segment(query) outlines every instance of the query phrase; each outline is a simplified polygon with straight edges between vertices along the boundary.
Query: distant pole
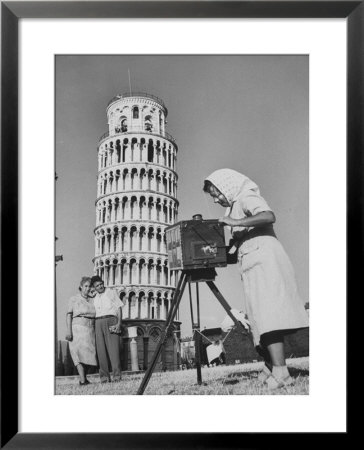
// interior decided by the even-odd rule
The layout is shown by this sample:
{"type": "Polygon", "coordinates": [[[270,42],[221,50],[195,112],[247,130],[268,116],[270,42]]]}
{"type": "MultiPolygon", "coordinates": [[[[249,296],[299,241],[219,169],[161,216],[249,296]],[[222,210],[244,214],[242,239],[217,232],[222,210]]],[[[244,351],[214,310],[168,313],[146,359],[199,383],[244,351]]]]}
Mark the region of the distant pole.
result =
{"type": "MultiPolygon", "coordinates": [[[[55,315],[54,313],[55,321],[55,367],[57,370],[57,360],[58,342],[58,328],[57,323],[58,319],[57,314],[57,293],[56,274],[56,270],[55,273],[55,315]]],[[[57,266],[57,262],[62,261],[63,261],[63,255],[56,255],[55,258],[55,269],[57,266]]],[[[56,236],[56,240],[58,239],[56,236]]]]}
{"type": "Polygon", "coordinates": [[[131,89],[131,82],[130,71],[128,68],[128,72],[129,84],[129,88],[130,96],[132,92],[131,89]]]}
{"type": "MultiPolygon", "coordinates": [[[[57,316],[57,291],[56,274],[56,270],[57,264],[59,261],[63,261],[63,255],[55,255],[55,294],[54,298],[55,304],[55,311],[54,315],[55,321],[55,337],[54,335],[55,343],[55,369],[57,369],[57,359],[58,341],[58,337],[57,316]]],[[[57,181],[58,177],[57,173],[55,173],[55,181],[57,181]]],[[[55,236],[55,243],[58,239],[57,235],[55,236]]]]}

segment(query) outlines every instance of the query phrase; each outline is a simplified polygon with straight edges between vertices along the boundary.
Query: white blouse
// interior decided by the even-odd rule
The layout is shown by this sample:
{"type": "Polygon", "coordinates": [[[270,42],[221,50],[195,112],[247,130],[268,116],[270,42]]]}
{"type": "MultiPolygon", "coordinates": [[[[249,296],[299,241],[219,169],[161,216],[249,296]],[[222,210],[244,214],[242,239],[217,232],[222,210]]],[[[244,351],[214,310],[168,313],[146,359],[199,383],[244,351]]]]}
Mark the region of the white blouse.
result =
{"type": "MultiPolygon", "coordinates": [[[[274,212],[269,206],[264,198],[258,193],[254,191],[250,190],[241,193],[236,199],[236,200],[231,207],[227,208],[226,215],[230,215],[231,218],[236,219],[241,219],[247,217],[253,216],[261,212],[270,211],[274,212]]],[[[244,227],[242,226],[238,227],[234,226],[236,227],[231,227],[231,234],[243,231],[248,231],[255,227],[244,227]]]]}
{"type": "Polygon", "coordinates": [[[112,289],[106,288],[102,294],[97,293],[94,299],[94,304],[96,311],[96,317],[99,317],[107,315],[111,315],[116,316],[118,308],[122,307],[125,304],[120,299],[116,291],[112,289]]]}

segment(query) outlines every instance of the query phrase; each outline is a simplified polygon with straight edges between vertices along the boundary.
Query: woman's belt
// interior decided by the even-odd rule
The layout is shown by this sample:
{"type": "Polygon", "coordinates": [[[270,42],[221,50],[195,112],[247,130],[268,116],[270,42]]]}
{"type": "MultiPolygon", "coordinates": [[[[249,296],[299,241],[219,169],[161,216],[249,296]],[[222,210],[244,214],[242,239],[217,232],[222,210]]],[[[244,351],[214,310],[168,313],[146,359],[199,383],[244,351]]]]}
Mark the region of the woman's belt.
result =
{"type": "Polygon", "coordinates": [[[113,318],[117,318],[116,316],[112,315],[106,315],[97,317],[96,316],[96,320],[100,319],[113,318]]]}
{"type": "Polygon", "coordinates": [[[77,316],[73,318],[72,324],[75,325],[79,325],[91,328],[93,328],[95,323],[94,317],[84,316],[77,316]]]}
{"type": "Polygon", "coordinates": [[[238,237],[234,237],[230,239],[229,244],[226,248],[227,264],[237,264],[238,254],[237,249],[245,242],[253,238],[263,236],[269,236],[277,238],[272,225],[268,226],[264,226],[252,228],[251,230],[243,232],[238,237]]]}
{"type": "Polygon", "coordinates": [[[237,240],[237,244],[239,245],[253,238],[258,237],[265,236],[269,236],[277,238],[272,225],[268,227],[255,227],[252,229],[246,232],[241,238],[237,240]]]}
{"type": "Polygon", "coordinates": [[[84,315],[79,314],[81,315],[74,316],[73,319],[78,318],[94,319],[95,319],[94,315],[93,317],[84,315]]]}

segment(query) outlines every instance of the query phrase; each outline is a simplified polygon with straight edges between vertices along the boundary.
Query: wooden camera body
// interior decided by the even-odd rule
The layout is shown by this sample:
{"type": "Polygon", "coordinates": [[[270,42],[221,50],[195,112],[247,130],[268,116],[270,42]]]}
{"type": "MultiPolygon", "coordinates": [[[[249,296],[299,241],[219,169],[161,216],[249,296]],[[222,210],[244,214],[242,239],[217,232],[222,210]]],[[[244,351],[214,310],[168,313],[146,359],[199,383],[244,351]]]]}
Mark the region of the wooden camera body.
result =
{"type": "Polygon", "coordinates": [[[202,216],[197,215],[191,220],[181,221],[166,228],[166,238],[169,266],[171,270],[188,270],[221,267],[227,266],[226,246],[225,242],[224,225],[215,220],[202,220],[202,216]]]}

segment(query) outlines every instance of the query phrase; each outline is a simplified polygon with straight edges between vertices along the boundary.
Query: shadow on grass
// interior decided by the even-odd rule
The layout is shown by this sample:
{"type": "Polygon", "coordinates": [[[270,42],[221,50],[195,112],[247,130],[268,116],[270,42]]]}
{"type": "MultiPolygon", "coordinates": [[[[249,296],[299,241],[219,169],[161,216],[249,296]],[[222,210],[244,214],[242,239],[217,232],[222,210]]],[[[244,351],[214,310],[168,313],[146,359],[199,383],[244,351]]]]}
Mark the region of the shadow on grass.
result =
{"type": "Polygon", "coordinates": [[[217,380],[217,381],[221,381],[224,385],[233,385],[238,383],[242,381],[243,380],[249,380],[256,377],[258,373],[259,372],[255,371],[248,370],[246,371],[235,372],[230,374],[229,374],[225,377],[218,379],[217,380]]]}
{"type": "MultiPolygon", "coordinates": [[[[220,381],[225,385],[234,385],[244,380],[249,380],[257,378],[260,371],[254,371],[248,370],[250,371],[242,371],[229,374],[227,377],[217,379],[216,381],[220,381]]],[[[292,377],[292,378],[305,377],[309,377],[309,370],[305,369],[301,369],[289,367],[289,371],[292,377]]]]}
{"type": "Polygon", "coordinates": [[[293,368],[289,368],[289,371],[291,375],[293,378],[302,377],[308,377],[309,375],[309,370],[305,369],[301,369],[295,368],[291,367],[293,368]]]}

